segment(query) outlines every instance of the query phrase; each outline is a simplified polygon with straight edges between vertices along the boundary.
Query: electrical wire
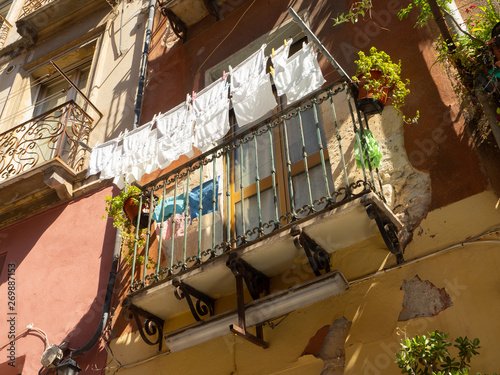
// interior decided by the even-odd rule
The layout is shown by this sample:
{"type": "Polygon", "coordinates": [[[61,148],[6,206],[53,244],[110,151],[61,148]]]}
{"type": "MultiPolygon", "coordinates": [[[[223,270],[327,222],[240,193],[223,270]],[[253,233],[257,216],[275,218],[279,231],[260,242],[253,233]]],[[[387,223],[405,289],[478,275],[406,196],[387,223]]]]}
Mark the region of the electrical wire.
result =
{"type": "Polygon", "coordinates": [[[395,265],[360,278],[349,281],[349,285],[355,284],[364,281],[371,279],[375,277],[397,269],[401,268],[410,264],[416,263],[450,251],[470,245],[483,244],[500,244],[500,240],[479,240],[483,237],[491,233],[500,231],[500,227],[495,227],[467,241],[454,245],[450,246],[446,248],[421,257],[406,261],[404,263],[395,265]]]}
{"type": "Polygon", "coordinates": [[[31,331],[35,331],[39,333],[44,339],[44,343],[46,344],[46,348],[50,346],[47,334],[42,330],[38,328],[34,327],[30,324],[25,328],[23,330],[16,334],[15,338],[11,339],[10,339],[0,346],[0,350],[4,349],[7,345],[8,346],[11,342],[16,341],[20,338],[27,332],[31,331]]]}
{"type": "Polygon", "coordinates": [[[254,4],[257,0],[253,0],[252,2],[243,13],[238,20],[231,30],[230,30],[220,43],[215,47],[209,55],[203,62],[199,67],[196,74],[200,73],[201,68],[215,52],[231,34],[236,28],[240,22],[249,10],[254,4]]]}

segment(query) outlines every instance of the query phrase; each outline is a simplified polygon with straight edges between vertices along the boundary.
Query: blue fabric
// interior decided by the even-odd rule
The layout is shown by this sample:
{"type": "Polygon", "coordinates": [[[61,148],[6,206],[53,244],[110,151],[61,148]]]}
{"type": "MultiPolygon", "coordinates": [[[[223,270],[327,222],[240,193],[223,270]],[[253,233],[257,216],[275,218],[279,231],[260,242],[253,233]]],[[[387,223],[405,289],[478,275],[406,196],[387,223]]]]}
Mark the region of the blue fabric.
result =
{"type": "MultiPolygon", "coordinates": [[[[163,222],[170,218],[173,214],[174,210],[174,197],[169,197],[164,200],[160,200],[155,208],[153,218],[157,222],[161,221],[161,215],[162,205],[166,206],[164,209],[163,222]]],[[[176,199],[176,214],[180,214],[184,212],[185,208],[185,194],[179,194],[176,199]]]]}
{"type": "MultiPolygon", "coordinates": [[[[214,188],[213,179],[205,182],[202,186],[202,215],[204,215],[213,212],[213,203],[212,201],[214,197],[214,188]]],[[[196,186],[198,187],[193,188],[189,194],[189,201],[190,215],[191,219],[199,217],[200,186],[196,186]]],[[[218,200],[218,177],[215,186],[215,199],[216,197],[215,209],[217,212],[218,200]]]]}

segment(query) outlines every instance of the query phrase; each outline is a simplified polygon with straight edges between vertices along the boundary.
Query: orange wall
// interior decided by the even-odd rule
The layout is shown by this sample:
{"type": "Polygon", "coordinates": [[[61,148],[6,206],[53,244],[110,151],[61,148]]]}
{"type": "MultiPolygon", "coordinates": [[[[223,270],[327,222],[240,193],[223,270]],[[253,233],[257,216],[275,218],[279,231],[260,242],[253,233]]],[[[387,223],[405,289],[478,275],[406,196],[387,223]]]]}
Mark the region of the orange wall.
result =
{"type": "MultiPolygon", "coordinates": [[[[51,344],[59,345],[63,340],[70,341],[70,348],[78,348],[88,341],[96,329],[101,315],[111,263],[115,237],[115,231],[110,220],[103,220],[105,196],[113,193],[113,187],[107,187],[72,201],[44,211],[20,222],[0,230],[0,247],[2,252],[7,251],[7,257],[0,278],[0,345],[7,341],[10,327],[7,320],[14,317],[16,324],[16,333],[22,330],[31,322],[46,333],[51,344]],[[15,315],[9,315],[7,274],[8,264],[15,264],[15,315]]],[[[37,374],[41,366],[40,358],[45,349],[42,336],[32,330],[28,335],[23,336],[15,343],[16,371],[7,364],[9,352],[9,347],[0,350],[0,374],[37,374]]],[[[91,351],[76,359],[79,365],[86,370],[81,373],[96,374],[89,367],[90,362],[101,368],[105,366],[106,352],[95,347],[91,351]]]]}
{"type": "MultiPolygon", "coordinates": [[[[414,167],[430,174],[432,193],[431,209],[438,208],[485,190],[489,181],[483,173],[478,157],[465,133],[459,105],[447,77],[438,65],[432,66],[435,60],[433,44],[438,34],[431,20],[430,27],[415,30],[412,18],[400,21],[396,12],[407,2],[399,0],[375,0],[371,17],[352,25],[348,23],[333,27],[332,18],[347,10],[346,2],[335,2],[326,0],[274,1],[257,0],[253,1],[233,0],[221,4],[222,21],[216,22],[214,17],[210,16],[188,29],[188,38],[186,42],[178,41],[169,49],[161,42],[167,24],[163,16],[157,19],[148,68],[150,80],[146,89],[141,123],[149,122],[155,114],[166,111],[185,100],[186,94],[203,88],[206,70],[235,53],[254,40],[291,18],[286,12],[290,5],[298,12],[308,9],[311,29],[349,75],[353,75],[355,71],[354,61],[359,50],[367,52],[372,45],[389,53],[394,61],[401,59],[404,77],[411,80],[411,93],[407,99],[404,111],[411,117],[419,108],[421,116],[418,124],[405,125],[405,145],[408,156],[414,167]]],[[[326,79],[331,82],[340,77],[320,54],[319,59],[326,79]]]]}

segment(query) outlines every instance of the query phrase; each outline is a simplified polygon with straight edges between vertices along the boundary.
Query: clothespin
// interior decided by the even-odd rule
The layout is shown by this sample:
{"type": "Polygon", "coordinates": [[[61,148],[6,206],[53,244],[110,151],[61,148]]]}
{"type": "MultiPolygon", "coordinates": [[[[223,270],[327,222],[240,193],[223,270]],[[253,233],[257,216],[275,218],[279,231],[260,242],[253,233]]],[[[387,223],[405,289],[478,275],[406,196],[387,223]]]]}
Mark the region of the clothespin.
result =
{"type": "Polygon", "coordinates": [[[222,77],[224,81],[225,79],[226,81],[227,75],[225,71],[224,69],[222,77]]]}
{"type": "Polygon", "coordinates": [[[275,55],[275,50],[276,49],[272,48],[272,57],[276,56],[275,55]]]}
{"type": "Polygon", "coordinates": [[[288,40],[284,39],[284,44],[286,48],[288,45],[287,41],[288,40]]]}
{"type": "Polygon", "coordinates": [[[270,67],[270,71],[272,75],[275,75],[275,71],[273,67],[271,65],[270,67]]]}

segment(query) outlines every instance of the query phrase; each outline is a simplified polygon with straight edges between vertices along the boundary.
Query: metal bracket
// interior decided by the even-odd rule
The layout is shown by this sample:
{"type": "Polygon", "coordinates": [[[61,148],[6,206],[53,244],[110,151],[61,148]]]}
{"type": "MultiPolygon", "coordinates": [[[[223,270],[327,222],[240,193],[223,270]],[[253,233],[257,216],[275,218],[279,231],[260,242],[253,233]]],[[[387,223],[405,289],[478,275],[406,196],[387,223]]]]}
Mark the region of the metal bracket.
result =
{"type": "Polygon", "coordinates": [[[268,277],[260,271],[255,268],[242,259],[238,257],[236,253],[231,253],[226,264],[231,270],[235,276],[241,275],[244,280],[248,290],[253,300],[258,299],[262,293],[269,294],[270,281],[268,277]]]}
{"type": "Polygon", "coordinates": [[[254,300],[259,298],[260,293],[269,292],[269,278],[265,275],[243,260],[238,257],[236,253],[232,253],[229,258],[226,264],[231,270],[235,276],[236,280],[237,301],[238,309],[238,325],[231,324],[229,327],[231,332],[247,340],[252,343],[265,349],[269,347],[263,338],[263,323],[256,324],[256,336],[247,331],[246,322],[243,281],[244,280],[251,295],[254,300]]]}
{"type": "Polygon", "coordinates": [[[205,6],[209,13],[216,18],[216,21],[219,21],[220,19],[219,7],[217,1],[215,0],[203,0],[205,6]]]}
{"type": "Polygon", "coordinates": [[[174,293],[175,297],[179,300],[186,298],[187,301],[192,314],[196,321],[200,321],[202,320],[200,316],[204,316],[208,314],[213,317],[214,313],[215,299],[212,298],[190,286],[182,282],[179,277],[175,277],[172,281],[172,284],[175,288],[174,293]],[[197,299],[195,307],[191,297],[193,297],[197,299]]]}
{"type": "Polygon", "coordinates": [[[290,233],[294,238],[294,244],[299,251],[302,247],[305,252],[312,270],[316,276],[320,276],[322,270],[325,270],[325,274],[331,271],[330,264],[330,257],[327,251],[319,245],[297,225],[294,225],[291,229],[290,233]]]}
{"type": "Polygon", "coordinates": [[[163,6],[161,8],[161,13],[168,18],[169,22],[171,23],[172,29],[177,36],[185,42],[187,38],[187,25],[171,10],[163,6]]]}
{"type": "Polygon", "coordinates": [[[132,304],[131,299],[125,299],[122,303],[123,311],[123,315],[126,320],[130,320],[134,318],[138,327],[141,337],[146,344],[153,346],[158,344],[158,351],[162,351],[163,335],[163,328],[164,320],[132,304]],[[157,340],[153,341],[149,340],[147,336],[152,336],[158,334],[157,340]],[[141,316],[145,319],[142,325],[141,316]]]}
{"type": "Polygon", "coordinates": [[[387,247],[391,253],[395,255],[397,264],[404,262],[403,251],[399,237],[398,232],[395,226],[378,207],[374,204],[371,203],[364,206],[370,219],[375,220],[384,241],[387,247]]]}

